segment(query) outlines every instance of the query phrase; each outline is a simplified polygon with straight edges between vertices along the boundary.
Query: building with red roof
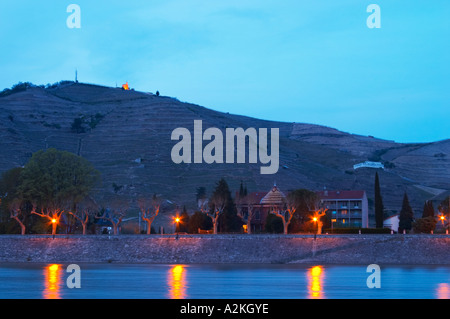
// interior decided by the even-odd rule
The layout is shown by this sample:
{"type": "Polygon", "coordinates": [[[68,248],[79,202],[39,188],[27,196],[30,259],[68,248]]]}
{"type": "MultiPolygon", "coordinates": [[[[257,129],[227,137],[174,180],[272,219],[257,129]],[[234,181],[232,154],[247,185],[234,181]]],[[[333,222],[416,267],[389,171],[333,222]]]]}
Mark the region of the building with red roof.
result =
{"type": "MultiPolygon", "coordinates": [[[[327,209],[326,213],[331,221],[331,228],[335,227],[339,228],[346,227],[355,227],[368,228],[368,200],[365,190],[324,190],[316,192],[320,199],[320,203],[321,207],[327,209]]],[[[254,192],[250,193],[239,203],[239,193],[236,194],[238,209],[242,210],[242,215],[244,219],[248,218],[248,213],[249,207],[253,213],[251,220],[251,232],[264,231],[266,219],[268,215],[274,208],[281,209],[286,209],[286,193],[282,191],[275,185],[267,192],[254,192]]]]}

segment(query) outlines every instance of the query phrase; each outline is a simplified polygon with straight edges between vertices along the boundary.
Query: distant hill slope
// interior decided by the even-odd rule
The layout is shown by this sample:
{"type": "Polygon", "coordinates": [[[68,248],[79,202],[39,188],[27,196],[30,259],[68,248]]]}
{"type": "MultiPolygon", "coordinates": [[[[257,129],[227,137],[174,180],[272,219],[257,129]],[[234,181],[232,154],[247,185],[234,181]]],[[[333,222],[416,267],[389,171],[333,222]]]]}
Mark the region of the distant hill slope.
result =
{"type": "Polygon", "coordinates": [[[353,165],[369,160],[384,162],[389,169],[379,171],[384,204],[388,210],[400,210],[403,192],[407,191],[416,214],[420,216],[424,201],[446,189],[450,189],[450,140],[423,144],[404,144],[341,132],[332,128],[308,124],[275,122],[214,111],[197,105],[181,102],[176,99],[140,92],[71,82],[50,88],[31,87],[24,91],[0,97],[0,171],[25,164],[33,152],[50,147],[70,151],[86,158],[102,173],[102,184],[97,190],[97,196],[106,201],[119,197],[124,198],[134,206],[139,197],[157,193],[174,203],[194,209],[196,188],[202,186],[211,192],[216,182],[223,176],[234,190],[238,190],[241,179],[246,183],[249,191],[268,191],[275,181],[281,190],[305,188],[316,190],[326,189],[366,189],[369,199],[373,199],[375,169],[363,168],[353,171],[353,165]],[[242,127],[269,128],[276,127],[280,129],[280,169],[276,175],[260,175],[260,164],[173,164],[170,154],[175,141],[171,141],[171,132],[177,127],[185,127],[193,132],[193,120],[203,120],[203,128],[216,127],[220,129],[242,127]],[[70,129],[75,118],[83,118],[83,124],[79,134],[70,129]]]}

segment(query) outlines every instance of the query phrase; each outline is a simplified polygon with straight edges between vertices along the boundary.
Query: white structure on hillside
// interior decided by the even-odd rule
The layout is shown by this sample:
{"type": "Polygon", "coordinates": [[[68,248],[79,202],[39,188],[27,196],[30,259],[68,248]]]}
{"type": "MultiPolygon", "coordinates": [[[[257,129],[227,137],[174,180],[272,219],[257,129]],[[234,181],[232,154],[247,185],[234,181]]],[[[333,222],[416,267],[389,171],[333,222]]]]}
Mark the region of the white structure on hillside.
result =
{"type": "Polygon", "coordinates": [[[353,165],[354,170],[358,169],[359,168],[380,168],[384,169],[384,165],[380,162],[365,161],[365,162],[353,165]]]}

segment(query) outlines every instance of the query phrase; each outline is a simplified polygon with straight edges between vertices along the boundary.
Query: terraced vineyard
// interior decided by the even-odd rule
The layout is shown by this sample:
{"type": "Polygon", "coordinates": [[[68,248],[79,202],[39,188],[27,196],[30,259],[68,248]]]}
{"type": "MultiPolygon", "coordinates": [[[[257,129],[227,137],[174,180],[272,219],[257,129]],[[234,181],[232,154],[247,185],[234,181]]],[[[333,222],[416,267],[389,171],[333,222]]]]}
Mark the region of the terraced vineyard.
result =
{"type": "Polygon", "coordinates": [[[403,193],[407,191],[416,214],[420,216],[424,201],[444,190],[450,189],[450,140],[424,144],[403,144],[341,132],[336,129],[308,124],[275,122],[214,111],[201,106],[181,102],[176,99],[153,94],[78,83],[68,82],[51,88],[34,87],[0,98],[0,141],[1,145],[0,162],[0,171],[24,165],[34,151],[51,147],[70,151],[88,159],[102,173],[102,182],[95,191],[94,196],[105,203],[120,198],[136,210],[138,198],[158,193],[167,200],[167,207],[157,224],[167,222],[170,214],[176,205],[194,209],[196,205],[195,196],[197,187],[204,186],[209,193],[221,177],[225,178],[233,190],[238,190],[241,180],[246,183],[249,191],[268,191],[275,182],[284,191],[297,188],[322,189],[365,189],[370,200],[373,196],[375,169],[365,168],[354,170],[352,165],[369,160],[385,163],[386,170],[379,170],[384,203],[388,210],[400,210],[403,193]],[[216,127],[224,131],[228,127],[280,128],[280,167],[278,173],[273,175],[260,175],[260,164],[174,164],[170,156],[171,150],[176,141],[171,141],[171,133],[175,128],[184,127],[193,132],[194,120],[203,120],[203,128],[216,127]],[[78,131],[73,128],[74,119],[79,119],[78,131]]]}

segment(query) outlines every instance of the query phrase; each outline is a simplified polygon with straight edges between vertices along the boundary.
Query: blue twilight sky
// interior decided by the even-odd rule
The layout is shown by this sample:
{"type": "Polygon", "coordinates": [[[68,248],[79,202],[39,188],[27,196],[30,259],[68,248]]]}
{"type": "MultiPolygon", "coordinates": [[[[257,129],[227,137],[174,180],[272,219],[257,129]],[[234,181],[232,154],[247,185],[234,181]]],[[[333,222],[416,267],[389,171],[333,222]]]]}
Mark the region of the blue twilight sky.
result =
{"type": "Polygon", "coordinates": [[[347,132],[394,140],[398,142],[427,142],[450,138],[450,0],[319,0],[315,1],[285,0],[130,0],[126,1],[76,0],[65,1],[33,0],[3,1],[0,10],[0,90],[21,81],[45,84],[73,78],[77,68],[79,81],[110,86],[120,85],[126,81],[136,90],[156,92],[221,111],[280,121],[321,124],[347,132]],[[81,29],[69,29],[65,23],[69,15],[65,10],[73,2],[81,7],[81,29]],[[367,6],[372,3],[379,4],[381,11],[381,29],[367,28],[367,6]]]}

